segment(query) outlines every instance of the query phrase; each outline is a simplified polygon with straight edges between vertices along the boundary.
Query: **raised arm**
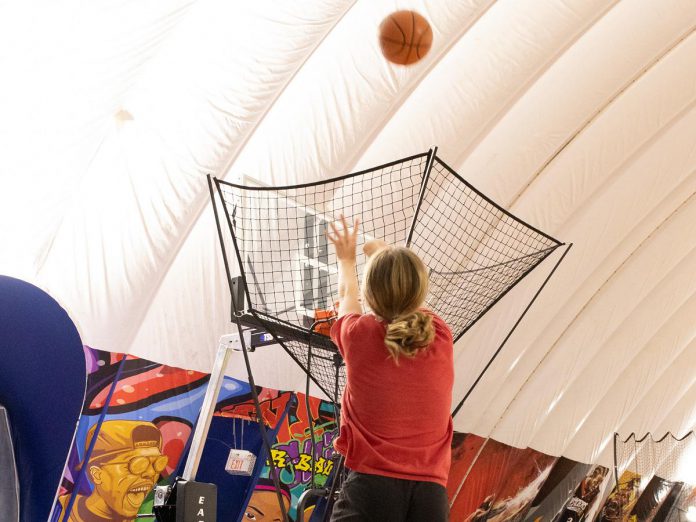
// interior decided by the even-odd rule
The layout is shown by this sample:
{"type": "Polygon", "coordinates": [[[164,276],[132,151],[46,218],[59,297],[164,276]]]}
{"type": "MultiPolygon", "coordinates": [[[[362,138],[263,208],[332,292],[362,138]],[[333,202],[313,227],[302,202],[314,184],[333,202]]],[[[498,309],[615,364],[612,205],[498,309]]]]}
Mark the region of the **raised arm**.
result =
{"type": "Polygon", "coordinates": [[[359,301],[359,287],[356,270],[356,245],[359,221],[355,219],[352,233],[349,229],[345,217],[341,214],[342,231],[338,229],[334,223],[330,224],[332,232],[327,232],[327,237],[334,245],[338,261],[338,281],[339,301],[338,316],[354,313],[362,314],[362,308],[359,301]]]}

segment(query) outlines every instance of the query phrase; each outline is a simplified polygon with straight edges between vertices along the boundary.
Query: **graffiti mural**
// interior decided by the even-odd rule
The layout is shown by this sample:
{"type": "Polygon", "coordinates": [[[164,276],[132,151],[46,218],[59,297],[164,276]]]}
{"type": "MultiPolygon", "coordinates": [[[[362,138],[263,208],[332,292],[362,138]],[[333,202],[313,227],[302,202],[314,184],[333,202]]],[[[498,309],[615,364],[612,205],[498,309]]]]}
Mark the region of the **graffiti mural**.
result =
{"type": "Polygon", "coordinates": [[[587,464],[583,464],[561,456],[555,464],[547,479],[534,500],[525,518],[525,522],[551,522],[556,520],[574,494],[577,487],[586,477],[591,466],[587,464]]]}
{"type": "MultiPolygon", "coordinates": [[[[85,522],[111,520],[134,521],[138,513],[151,513],[153,485],[167,483],[181,462],[207,387],[208,374],[167,366],[132,356],[84,347],[87,369],[87,389],[82,412],[51,516],[50,521],[85,522]]],[[[220,398],[224,400],[249,393],[248,384],[226,378],[220,398]]]]}
{"type": "MultiPolygon", "coordinates": [[[[289,406],[285,415],[277,427],[277,434],[271,452],[271,459],[278,470],[282,496],[289,494],[289,514],[293,520],[297,515],[297,504],[300,496],[312,482],[312,461],[314,458],[314,483],[316,487],[324,486],[334,470],[335,462],[332,458],[335,453],[333,442],[338,434],[333,403],[310,396],[309,404],[314,432],[313,442],[304,394],[278,391],[274,397],[270,389],[261,405],[266,423],[271,426],[280,419],[285,406],[289,406]]],[[[251,517],[255,501],[267,500],[274,506],[273,513],[279,512],[279,505],[272,479],[270,461],[267,460],[260,472],[258,481],[246,509],[251,517]]],[[[248,401],[242,403],[228,404],[221,408],[220,415],[255,418],[255,410],[252,402],[248,401]]],[[[305,520],[309,519],[311,508],[305,514],[305,520]]]]}
{"type": "MultiPolygon", "coordinates": [[[[76,494],[69,520],[84,520],[97,519],[117,515],[122,519],[135,518],[145,498],[158,481],[167,464],[169,457],[162,453],[162,433],[153,423],[140,421],[113,420],[103,422],[95,440],[93,440],[97,425],[91,426],[85,442],[85,452],[94,442],[87,469],[83,470],[94,487],[89,495],[80,492],[76,494]]],[[[71,494],[67,493],[59,497],[60,506],[65,510],[70,500],[71,494]]]]}
{"type": "Polygon", "coordinates": [[[557,459],[529,448],[525,449],[516,448],[488,439],[483,445],[466,477],[461,488],[451,503],[451,519],[472,522],[494,521],[499,522],[516,522],[522,520],[557,459]]]}
{"type": "Polygon", "coordinates": [[[664,520],[664,517],[658,517],[658,512],[662,511],[667,512],[671,506],[663,506],[671,497],[672,490],[676,487],[679,487],[676,482],[666,480],[656,475],[651,478],[651,479],[638,499],[628,518],[633,522],[651,522],[654,520],[664,520]]]}
{"type": "Polygon", "coordinates": [[[595,506],[599,501],[604,481],[608,478],[609,469],[602,466],[594,466],[584,477],[580,482],[561,515],[560,520],[570,522],[579,522],[587,519],[592,512],[595,506]]]}
{"type": "MultiPolygon", "coordinates": [[[[244,518],[258,522],[283,522],[283,517],[278,500],[275,486],[273,480],[265,478],[260,478],[255,487],[244,511],[244,518]]],[[[292,496],[290,490],[287,485],[281,482],[281,497],[283,500],[286,513],[290,512],[292,501],[292,496]]]]}
{"type": "Polygon", "coordinates": [[[635,505],[640,494],[641,482],[641,476],[631,471],[625,471],[621,476],[617,485],[607,499],[602,508],[597,520],[600,522],[618,522],[628,519],[629,514],[635,505]]]}
{"type": "Polygon", "coordinates": [[[467,473],[475,460],[486,439],[472,434],[454,432],[451,449],[451,462],[447,486],[447,493],[448,499],[452,502],[462,486],[467,473]]]}
{"type": "MultiPolygon", "coordinates": [[[[310,483],[312,476],[311,463],[314,458],[315,464],[315,485],[320,487],[325,484],[333,469],[334,463],[331,459],[335,452],[333,442],[337,435],[337,431],[331,403],[314,398],[310,398],[310,404],[314,425],[314,443],[310,435],[310,429],[304,404],[304,395],[298,394],[298,406],[290,409],[288,413],[287,424],[281,428],[271,454],[276,466],[281,469],[280,477],[283,483],[288,485],[291,490],[296,490],[310,483]]],[[[265,472],[270,473],[267,468],[265,472]]]]}

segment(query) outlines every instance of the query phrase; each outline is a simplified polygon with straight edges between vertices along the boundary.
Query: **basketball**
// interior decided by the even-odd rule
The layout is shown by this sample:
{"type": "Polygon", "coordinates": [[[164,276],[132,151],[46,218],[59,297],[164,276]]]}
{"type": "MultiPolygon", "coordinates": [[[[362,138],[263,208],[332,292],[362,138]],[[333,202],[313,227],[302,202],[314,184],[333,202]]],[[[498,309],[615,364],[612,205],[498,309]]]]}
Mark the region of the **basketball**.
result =
{"type": "Polygon", "coordinates": [[[379,30],[379,39],[382,52],[387,60],[393,63],[401,65],[410,65],[419,61],[427,54],[431,47],[433,36],[431,26],[425,18],[416,12],[408,10],[403,10],[392,13],[382,21],[379,30]]]}

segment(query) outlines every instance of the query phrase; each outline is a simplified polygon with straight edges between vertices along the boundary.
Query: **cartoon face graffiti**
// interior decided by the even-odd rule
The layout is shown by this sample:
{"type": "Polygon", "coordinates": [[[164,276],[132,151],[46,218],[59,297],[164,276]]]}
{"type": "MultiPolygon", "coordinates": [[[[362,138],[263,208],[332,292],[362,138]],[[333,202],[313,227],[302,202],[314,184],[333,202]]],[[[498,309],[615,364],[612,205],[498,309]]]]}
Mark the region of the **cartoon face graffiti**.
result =
{"type": "MultiPolygon", "coordinates": [[[[169,458],[161,453],[162,438],[160,432],[151,422],[113,420],[104,422],[99,430],[89,462],[85,471],[87,476],[94,485],[94,489],[89,497],[78,496],[69,519],[76,521],[98,519],[131,520],[135,518],[143,501],[156,483],[169,458]]],[[[88,433],[85,444],[85,451],[89,448],[95,432],[95,425],[88,433]]],[[[62,505],[67,506],[67,500],[62,505]]]]}
{"type": "MultiPolygon", "coordinates": [[[[283,522],[283,517],[275,487],[272,480],[261,478],[259,482],[254,490],[246,508],[243,520],[247,521],[262,522],[283,522]]],[[[281,491],[286,513],[290,510],[290,492],[286,485],[281,483],[281,491]]]]}
{"type": "Polygon", "coordinates": [[[124,516],[135,516],[146,495],[152,490],[161,472],[167,464],[167,457],[162,455],[157,448],[143,448],[127,452],[112,459],[90,465],[89,472],[97,493],[108,507],[114,512],[124,516]]]}

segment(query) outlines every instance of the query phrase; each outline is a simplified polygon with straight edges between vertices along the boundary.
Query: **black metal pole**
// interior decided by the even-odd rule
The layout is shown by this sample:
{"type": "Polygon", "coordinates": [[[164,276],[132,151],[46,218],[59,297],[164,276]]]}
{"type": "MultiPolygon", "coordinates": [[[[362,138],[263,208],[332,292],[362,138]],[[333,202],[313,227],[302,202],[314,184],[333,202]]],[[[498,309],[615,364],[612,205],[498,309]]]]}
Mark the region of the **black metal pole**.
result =
{"type": "Polygon", "coordinates": [[[335,318],[327,318],[325,319],[320,319],[313,322],[309,329],[307,367],[307,371],[305,401],[305,406],[307,413],[311,442],[311,488],[315,488],[315,473],[316,459],[314,426],[314,422],[311,411],[310,402],[310,381],[311,371],[312,349],[312,336],[317,325],[331,322],[335,318]]]}
{"type": "Polygon", "coordinates": [[[91,441],[83,457],[82,464],[70,495],[69,501],[63,514],[62,522],[67,522],[71,517],[71,512],[77,499],[82,480],[87,472],[87,465],[91,457],[94,448],[98,439],[98,436],[109,408],[111,400],[121,376],[122,372],[127,356],[125,353],[119,362],[119,365],[111,383],[108,393],[96,424],[91,441]]]}
{"type": "Polygon", "coordinates": [[[573,245],[571,242],[565,250],[535,294],[499,346],[495,352],[472,385],[453,411],[452,418],[458,413],[466,400],[475,388],[498,355],[529,310],[549,281],[573,245]]]}
{"type": "MultiPolygon", "coordinates": [[[[255,303],[252,301],[247,282],[243,261],[240,254],[240,250],[232,221],[230,218],[229,212],[225,211],[225,216],[231,236],[240,271],[240,276],[243,282],[244,290],[250,307],[253,308],[255,303]]],[[[220,199],[223,204],[225,203],[224,196],[221,189],[219,180],[215,179],[218,194],[220,199]]],[[[225,245],[220,234],[221,247],[224,254],[225,250],[225,245]]],[[[232,288],[232,280],[230,279],[229,283],[232,295],[234,295],[232,288]]],[[[217,212],[215,214],[219,230],[220,228],[217,212]]],[[[238,303],[232,303],[235,305],[234,310],[240,310],[243,308],[237,308],[238,303]]],[[[230,278],[230,273],[228,269],[228,278],[230,278]]]]}
{"type": "Polygon", "coordinates": [[[338,354],[334,354],[333,357],[334,366],[336,371],[335,376],[334,399],[333,398],[334,408],[334,412],[338,429],[340,429],[340,408],[339,399],[340,377],[340,369],[342,362],[342,357],[338,354]]]}
{"type": "Polygon", "coordinates": [[[420,209],[423,201],[434,161],[437,151],[437,147],[435,147],[429,151],[426,163],[423,180],[419,194],[419,199],[414,214],[409,232],[406,242],[406,247],[410,247],[411,242],[420,209]]]}
{"type": "Polygon", "coordinates": [[[616,431],[614,434],[614,456],[613,454],[614,460],[614,470],[615,482],[615,486],[618,490],[619,479],[618,468],[617,454],[618,440],[619,435],[616,431]]]}
{"type": "Polygon", "coordinates": [[[310,487],[311,489],[315,488],[315,470],[316,462],[314,428],[314,424],[312,416],[310,400],[310,382],[312,350],[312,335],[319,321],[315,321],[310,327],[309,331],[308,344],[307,369],[307,373],[305,395],[305,403],[310,433],[309,432],[311,443],[311,471],[311,478],[310,487]]]}
{"type": "Polygon", "coordinates": [[[214,193],[212,176],[208,173],[207,178],[210,196],[214,214],[219,240],[221,247],[224,265],[229,287],[231,295],[234,295],[231,273],[227,256],[224,244],[223,236],[214,193]]]}
{"type": "Polygon", "coordinates": [[[268,437],[256,388],[249,359],[247,347],[243,335],[243,328],[238,316],[235,313],[234,317],[237,324],[244,359],[250,386],[251,393],[255,408],[264,447],[267,453],[270,465],[272,478],[275,488],[280,508],[285,522],[290,522],[285,508],[280,486],[279,476],[272,453],[272,447],[268,437]]]}
{"type": "MultiPolygon", "coordinates": [[[[243,327],[237,313],[231,314],[237,326],[248,378],[249,385],[256,412],[257,420],[261,434],[264,447],[267,453],[273,482],[284,522],[289,521],[280,487],[279,476],[272,453],[272,447],[266,429],[249,359],[248,352],[243,333],[243,327]]],[[[239,310],[233,289],[232,280],[217,209],[211,176],[209,174],[208,182],[223,258],[231,296],[233,310],[239,310]]],[[[237,255],[245,292],[249,298],[242,262],[239,255],[232,225],[229,218],[229,214],[225,212],[237,255]]],[[[222,200],[222,194],[218,191],[222,200]]]]}
{"type": "Polygon", "coordinates": [[[341,482],[341,478],[344,470],[344,456],[339,454],[338,463],[334,471],[334,474],[332,482],[328,492],[326,508],[322,517],[322,522],[326,522],[333,508],[334,497],[336,490],[338,486],[341,482]]]}

